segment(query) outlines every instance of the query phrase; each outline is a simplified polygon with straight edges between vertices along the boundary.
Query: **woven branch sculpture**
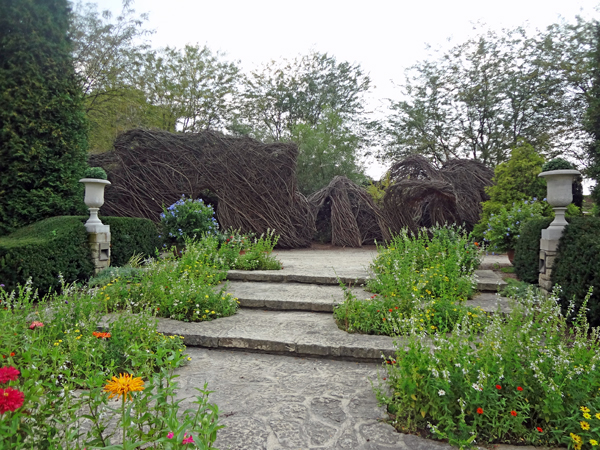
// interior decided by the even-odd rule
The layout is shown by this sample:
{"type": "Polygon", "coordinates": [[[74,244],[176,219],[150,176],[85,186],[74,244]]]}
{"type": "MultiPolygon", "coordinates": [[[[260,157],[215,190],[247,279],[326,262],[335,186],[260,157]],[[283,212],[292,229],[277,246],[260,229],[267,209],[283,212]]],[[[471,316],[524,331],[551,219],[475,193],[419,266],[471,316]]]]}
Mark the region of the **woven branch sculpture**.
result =
{"type": "Polygon", "coordinates": [[[370,195],[361,187],[344,176],[336,176],[327,186],[309,196],[308,201],[312,208],[316,223],[317,232],[326,235],[331,235],[331,243],[336,246],[349,247],[359,247],[364,244],[372,244],[376,241],[381,242],[390,238],[388,227],[383,214],[370,195]]]}
{"type": "Polygon", "coordinates": [[[222,229],[232,228],[247,232],[263,233],[272,228],[281,236],[278,245],[283,248],[308,247],[311,242],[314,229],[314,218],[306,198],[297,190],[296,177],[297,146],[291,143],[263,144],[253,139],[229,137],[216,132],[188,133],[172,133],[164,131],[135,129],[122,134],[114,142],[114,152],[90,156],[90,165],[104,167],[113,185],[107,190],[103,213],[107,215],[143,217],[158,221],[163,205],[170,205],[179,199],[182,194],[197,199],[203,190],[210,189],[218,198],[217,217],[222,229]]]}
{"type": "Polygon", "coordinates": [[[481,202],[489,198],[485,192],[485,187],[492,185],[493,170],[478,161],[461,159],[449,160],[438,170],[424,156],[414,155],[394,164],[390,170],[391,183],[383,198],[383,210],[388,224],[392,233],[398,233],[405,227],[414,233],[421,227],[429,228],[437,224],[441,225],[454,223],[463,224],[469,232],[479,220],[481,213],[481,202]]]}

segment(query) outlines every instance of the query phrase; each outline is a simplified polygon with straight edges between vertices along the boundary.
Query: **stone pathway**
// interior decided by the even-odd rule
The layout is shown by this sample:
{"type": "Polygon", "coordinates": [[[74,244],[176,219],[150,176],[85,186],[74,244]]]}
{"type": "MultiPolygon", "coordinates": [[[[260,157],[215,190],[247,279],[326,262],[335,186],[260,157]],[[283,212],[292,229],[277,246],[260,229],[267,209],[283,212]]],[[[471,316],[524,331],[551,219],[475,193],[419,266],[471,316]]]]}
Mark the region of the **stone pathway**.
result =
{"type": "MultiPolygon", "coordinates": [[[[229,271],[229,290],[240,299],[241,309],[236,315],[214,321],[190,324],[161,318],[158,331],[184,336],[192,362],[178,371],[181,398],[193,395],[193,388],[203,386],[207,381],[209,389],[215,391],[211,398],[219,407],[223,424],[227,427],[219,432],[216,446],[221,449],[370,449],[451,449],[447,444],[398,433],[382,421],[386,416],[384,408],[378,407],[372,385],[385,375],[381,362],[381,354],[393,355],[395,340],[386,336],[368,336],[343,332],[335,325],[331,312],[336,304],[343,300],[337,277],[356,285],[353,290],[359,299],[372,296],[360,287],[369,275],[368,266],[375,253],[373,249],[346,249],[324,250],[305,249],[275,252],[285,268],[280,271],[229,271]]],[[[505,309],[504,299],[488,292],[472,302],[494,312],[498,304],[505,309]]],[[[497,291],[499,279],[492,271],[479,272],[480,287],[497,291]]]]}

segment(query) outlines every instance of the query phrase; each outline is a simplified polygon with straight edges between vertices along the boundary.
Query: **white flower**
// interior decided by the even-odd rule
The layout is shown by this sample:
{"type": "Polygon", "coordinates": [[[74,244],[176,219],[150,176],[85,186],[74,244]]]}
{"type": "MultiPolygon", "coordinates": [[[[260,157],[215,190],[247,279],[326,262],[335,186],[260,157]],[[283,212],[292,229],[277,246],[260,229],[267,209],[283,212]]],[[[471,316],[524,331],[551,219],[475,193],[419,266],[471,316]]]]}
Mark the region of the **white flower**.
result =
{"type": "Polygon", "coordinates": [[[472,385],[473,389],[480,391],[484,390],[482,388],[482,387],[475,383],[472,385]]]}
{"type": "Polygon", "coordinates": [[[439,396],[444,396],[446,394],[444,390],[439,390],[438,393],[439,396]]]}

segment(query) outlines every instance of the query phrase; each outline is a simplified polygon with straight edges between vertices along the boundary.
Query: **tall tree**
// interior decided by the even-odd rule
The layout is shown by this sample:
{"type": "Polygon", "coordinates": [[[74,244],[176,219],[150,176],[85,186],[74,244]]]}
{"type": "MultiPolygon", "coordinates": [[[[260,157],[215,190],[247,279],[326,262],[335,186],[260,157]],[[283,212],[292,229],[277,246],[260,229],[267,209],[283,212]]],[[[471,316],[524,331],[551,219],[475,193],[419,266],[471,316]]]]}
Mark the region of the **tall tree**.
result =
{"type": "Polygon", "coordinates": [[[66,0],[2,0],[0,6],[0,116],[0,235],[49,216],[76,213],[83,205],[82,185],[77,181],[82,177],[86,164],[86,124],[79,84],[74,73],[71,42],[68,37],[70,11],[66,0]]]}
{"type": "Polygon", "coordinates": [[[560,55],[557,49],[566,46],[574,31],[566,27],[552,28],[530,37],[525,30],[518,28],[497,33],[489,31],[411,68],[403,86],[405,99],[392,103],[392,114],[387,123],[388,142],[380,155],[383,159],[397,159],[413,153],[422,153],[441,164],[450,157],[464,157],[476,159],[492,166],[506,160],[510,150],[522,139],[532,144],[539,152],[552,156],[565,151],[565,144],[579,139],[581,122],[573,114],[573,101],[577,96],[566,76],[569,69],[561,64],[565,59],[578,60],[581,52],[580,47],[569,47],[570,53],[560,55]]]}
{"type": "Polygon", "coordinates": [[[596,205],[600,205],[600,23],[595,23],[595,47],[592,62],[592,84],[588,96],[588,106],[585,119],[586,130],[592,139],[587,148],[588,164],[588,176],[597,182],[592,190],[592,196],[596,205]]]}

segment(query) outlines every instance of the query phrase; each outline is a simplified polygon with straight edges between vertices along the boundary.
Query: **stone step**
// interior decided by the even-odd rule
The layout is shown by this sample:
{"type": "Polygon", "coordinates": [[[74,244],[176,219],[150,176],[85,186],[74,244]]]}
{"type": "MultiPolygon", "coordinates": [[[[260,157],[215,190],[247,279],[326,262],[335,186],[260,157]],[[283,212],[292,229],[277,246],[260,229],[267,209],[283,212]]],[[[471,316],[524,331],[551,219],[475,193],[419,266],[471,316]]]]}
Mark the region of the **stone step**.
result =
{"type": "Polygon", "coordinates": [[[208,322],[191,323],[159,318],[158,331],[165,334],[184,336],[184,345],[199,347],[249,351],[296,356],[307,356],[360,361],[381,361],[382,354],[392,358],[395,352],[394,339],[387,336],[378,336],[346,333],[338,328],[331,314],[323,314],[316,312],[267,311],[251,309],[240,309],[235,315],[208,322]]]}
{"type": "MultiPolygon", "coordinates": [[[[285,311],[286,310],[332,312],[335,306],[343,302],[343,291],[339,286],[298,283],[247,282],[239,281],[229,281],[227,292],[238,298],[241,307],[248,308],[256,308],[285,311]]],[[[369,298],[374,295],[361,288],[355,287],[349,289],[359,300],[369,298]]]]}
{"type": "MultiPolygon", "coordinates": [[[[257,282],[280,283],[300,283],[320,285],[340,285],[335,275],[322,274],[324,275],[309,274],[296,272],[291,269],[282,269],[284,270],[267,271],[252,271],[232,270],[228,272],[227,279],[233,281],[257,282]]],[[[481,292],[497,292],[508,284],[492,270],[476,270],[475,275],[477,282],[477,290],[481,292]]],[[[341,281],[345,284],[355,286],[361,286],[365,285],[368,278],[368,274],[365,270],[362,274],[357,273],[354,277],[344,276],[340,276],[341,281]]]]}
{"type": "Polygon", "coordinates": [[[508,314],[511,310],[510,303],[510,299],[490,292],[480,292],[471,299],[466,301],[464,305],[475,307],[480,307],[484,311],[490,313],[495,313],[499,311],[503,314],[508,314]]]}

